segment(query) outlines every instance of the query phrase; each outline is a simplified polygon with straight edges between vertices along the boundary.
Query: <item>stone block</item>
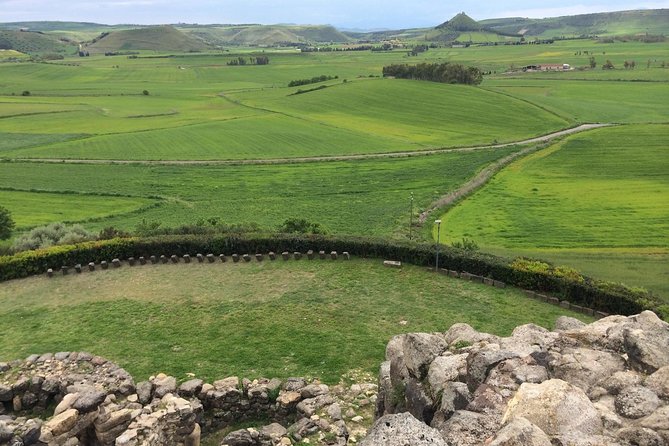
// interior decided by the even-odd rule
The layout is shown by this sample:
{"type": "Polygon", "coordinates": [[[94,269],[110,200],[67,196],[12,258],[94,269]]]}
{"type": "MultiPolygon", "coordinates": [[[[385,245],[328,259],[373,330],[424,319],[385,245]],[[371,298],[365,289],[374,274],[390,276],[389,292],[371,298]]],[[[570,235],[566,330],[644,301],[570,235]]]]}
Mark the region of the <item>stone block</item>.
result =
{"type": "Polygon", "coordinates": [[[112,264],[114,268],[118,268],[121,267],[121,263],[119,259],[113,259],[112,262],[112,264]]]}
{"type": "Polygon", "coordinates": [[[315,257],[314,251],[312,250],[308,250],[307,253],[307,257],[309,260],[313,260],[315,257]]]}
{"type": "Polygon", "coordinates": [[[223,254],[221,254],[220,253],[219,258],[222,263],[225,263],[227,261],[227,257],[223,254]]]}
{"type": "Polygon", "coordinates": [[[157,264],[158,262],[158,258],[154,255],[153,255],[149,257],[150,262],[153,264],[157,264]]]}
{"type": "Polygon", "coordinates": [[[179,263],[179,257],[176,255],[172,255],[170,258],[171,262],[175,264],[179,263]]]}
{"type": "Polygon", "coordinates": [[[168,259],[165,255],[161,255],[160,258],[161,263],[163,264],[167,264],[169,260],[168,259]]]}
{"type": "Polygon", "coordinates": [[[282,255],[282,259],[286,261],[290,259],[290,253],[286,251],[285,251],[280,255],[282,255]]]}
{"type": "Polygon", "coordinates": [[[90,262],[88,265],[88,268],[90,272],[95,271],[95,264],[94,262],[90,262]]]}
{"type": "Polygon", "coordinates": [[[244,254],[242,257],[245,262],[250,262],[252,259],[250,255],[248,254],[244,254]]]}
{"type": "Polygon", "coordinates": [[[558,298],[552,297],[546,297],[545,301],[554,305],[558,306],[560,305],[560,301],[558,298]]]}
{"type": "Polygon", "coordinates": [[[293,253],[293,256],[295,260],[300,260],[302,257],[302,253],[297,251],[293,253]]]}
{"type": "Polygon", "coordinates": [[[52,276],[53,278],[53,269],[49,268],[47,271],[47,276],[51,278],[52,276]]]}
{"type": "Polygon", "coordinates": [[[209,263],[213,263],[215,262],[215,258],[213,254],[209,253],[211,254],[207,254],[206,258],[209,263]]]}
{"type": "Polygon", "coordinates": [[[128,260],[129,265],[131,266],[135,266],[136,262],[136,259],[133,257],[129,257],[128,260]]]}
{"type": "Polygon", "coordinates": [[[63,275],[67,275],[69,272],[69,267],[67,266],[62,266],[61,269],[61,271],[63,275]]]}
{"type": "Polygon", "coordinates": [[[139,260],[140,265],[146,265],[147,262],[145,257],[141,256],[140,255],[139,260]]]}
{"type": "Polygon", "coordinates": [[[338,255],[337,251],[332,251],[330,254],[332,260],[337,260],[338,256],[338,255]]]}
{"type": "Polygon", "coordinates": [[[506,284],[503,282],[496,280],[494,280],[493,283],[494,287],[499,288],[506,288],[506,284]]]}
{"type": "Polygon", "coordinates": [[[236,263],[240,261],[240,257],[239,255],[235,253],[236,254],[232,254],[232,256],[231,256],[234,263],[236,263]]]}
{"type": "Polygon", "coordinates": [[[350,260],[350,256],[349,252],[343,252],[342,255],[344,260],[350,260]]]}
{"type": "Polygon", "coordinates": [[[82,272],[82,268],[81,264],[76,264],[74,267],[74,268],[76,272],[76,273],[80,273],[82,272]]]}
{"type": "Polygon", "coordinates": [[[199,253],[196,256],[199,263],[203,263],[204,262],[204,258],[203,254],[199,253]]]}
{"type": "Polygon", "coordinates": [[[268,255],[270,260],[272,261],[276,260],[276,254],[273,252],[269,252],[269,254],[268,255]]]}
{"type": "Polygon", "coordinates": [[[559,304],[560,307],[567,309],[569,309],[571,305],[570,302],[566,301],[561,301],[559,304]]]}
{"type": "Polygon", "coordinates": [[[601,319],[609,316],[609,314],[605,312],[600,311],[596,311],[595,313],[595,317],[599,319],[601,319]]]}
{"type": "Polygon", "coordinates": [[[459,272],[454,270],[449,270],[449,276],[453,278],[459,278],[460,276],[459,272]]]}
{"type": "Polygon", "coordinates": [[[189,254],[185,254],[183,257],[185,263],[187,263],[187,264],[191,262],[191,259],[189,254]]]}
{"type": "Polygon", "coordinates": [[[483,281],[484,284],[489,286],[493,286],[494,284],[494,283],[493,279],[489,278],[484,278],[483,281]]]}
{"type": "Polygon", "coordinates": [[[325,251],[321,251],[323,250],[319,251],[319,258],[322,260],[326,259],[326,255],[325,251]]]}
{"type": "Polygon", "coordinates": [[[387,260],[383,262],[384,266],[395,268],[401,268],[402,265],[400,261],[395,261],[387,260]]]}
{"type": "Polygon", "coordinates": [[[255,257],[258,262],[262,262],[264,258],[264,255],[260,253],[256,253],[258,254],[255,254],[255,257]]]}
{"type": "Polygon", "coordinates": [[[108,261],[101,261],[100,265],[103,270],[107,270],[109,266],[107,262],[108,261]]]}

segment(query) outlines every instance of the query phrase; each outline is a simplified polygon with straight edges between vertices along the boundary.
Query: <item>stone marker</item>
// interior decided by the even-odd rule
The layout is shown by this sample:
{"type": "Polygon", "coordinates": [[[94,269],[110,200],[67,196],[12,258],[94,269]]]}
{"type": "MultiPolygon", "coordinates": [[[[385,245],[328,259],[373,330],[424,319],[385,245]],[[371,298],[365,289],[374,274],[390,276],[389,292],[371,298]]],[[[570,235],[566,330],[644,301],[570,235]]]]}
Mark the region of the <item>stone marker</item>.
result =
{"type": "Polygon", "coordinates": [[[107,270],[109,266],[107,262],[108,261],[101,261],[100,265],[103,270],[107,270]]]}
{"type": "Polygon", "coordinates": [[[63,275],[67,275],[69,272],[69,267],[67,266],[62,266],[61,269],[61,271],[63,275]]]}
{"type": "Polygon", "coordinates": [[[153,256],[150,256],[150,261],[152,264],[156,264],[158,263],[158,259],[155,255],[151,255],[153,256]]]}
{"type": "Polygon", "coordinates": [[[136,262],[135,258],[133,257],[129,257],[128,260],[130,266],[135,266],[136,262]]]}
{"type": "Polygon", "coordinates": [[[343,252],[342,255],[345,261],[346,260],[350,260],[350,256],[349,252],[343,252]]]}
{"type": "Polygon", "coordinates": [[[567,301],[565,300],[560,302],[559,306],[566,309],[569,309],[571,304],[567,301]]]}
{"type": "Polygon", "coordinates": [[[494,280],[493,283],[495,287],[500,288],[506,288],[506,284],[505,283],[500,281],[494,280]]]}
{"type": "Polygon", "coordinates": [[[560,301],[558,298],[552,297],[546,297],[546,301],[554,305],[560,305],[560,301]]]}
{"type": "Polygon", "coordinates": [[[234,253],[236,254],[232,254],[232,256],[231,256],[234,263],[235,263],[239,262],[240,258],[238,254],[234,253]]]}
{"type": "Polygon", "coordinates": [[[460,273],[459,275],[458,271],[453,270],[449,270],[449,276],[454,278],[458,278],[460,277],[460,273]]]}
{"type": "Polygon", "coordinates": [[[598,317],[596,318],[601,319],[609,316],[609,314],[604,312],[598,311],[595,312],[595,317],[598,317]]]}
{"type": "Polygon", "coordinates": [[[220,259],[222,263],[225,263],[227,260],[226,256],[224,254],[220,254],[219,256],[219,260],[220,259]]]}
{"type": "Polygon", "coordinates": [[[119,259],[116,258],[112,260],[112,265],[116,268],[117,268],[121,267],[121,263],[119,259]]]}
{"type": "Polygon", "coordinates": [[[168,263],[168,260],[166,256],[165,255],[161,255],[160,257],[160,261],[164,264],[168,263]]]}
{"type": "Polygon", "coordinates": [[[302,253],[300,252],[294,252],[294,259],[296,260],[300,260],[302,257],[302,253]]]}
{"type": "Polygon", "coordinates": [[[289,260],[290,256],[290,255],[287,251],[283,251],[285,252],[282,252],[282,256],[283,260],[289,260]]]}
{"type": "Polygon", "coordinates": [[[140,265],[146,265],[147,261],[146,261],[145,257],[141,256],[139,258],[140,265]]]}
{"type": "Polygon", "coordinates": [[[308,250],[307,253],[307,257],[309,260],[313,260],[315,257],[314,251],[312,250],[308,250]]]}
{"type": "Polygon", "coordinates": [[[203,263],[204,261],[204,256],[202,254],[198,253],[196,256],[198,260],[199,263],[203,263]]]}
{"type": "Polygon", "coordinates": [[[176,255],[172,255],[170,258],[172,262],[172,263],[176,264],[179,263],[179,257],[176,255]]]}
{"type": "Polygon", "coordinates": [[[208,253],[206,257],[209,263],[214,263],[215,261],[215,259],[214,255],[210,253],[209,255],[208,253]]]}
{"type": "Polygon", "coordinates": [[[74,268],[77,273],[81,273],[82,272],[82,268],[81,264],[76,264],[74,267],[74,268]]]}
{"type": "Polygon", "coordinates": [[[332,251],[330,254],[332,260],[337,260],[337,257],[338,255],[336,251],[332,251]]]}
{"type": "Polygon", "coordinates": [[[494,283],[493,279],[489,278],[484,278],[483,281],[484,284],[489,286],[493,286],[494,284],[494,283]]]}
{"type": "Polygon", "coordinates": [[[262,262],[264,258],[263,254],[259,253],[255,254],[255,257],[258,262],[262,262]]]}
{"type": "Polygon", "coordinates": [[[47,275],[49,278],[53,277],[53,269],[49,268],[47,271],[47,275]]]}
{"type": "Polygon", "coordinates": [[[250,262],[252,260],[250,255],[248,254],[244,254],[242,257],[245,262],[250,262]]]}
{"type": "Polygon", "coordinates": [[[402,265],[400,261],[393,261],[387,260],[383,262],[384,266],[395,268],[401,268],[402,265]]]}
{"type": "Polygon", "coordinates": [[[95,264],[94,262],[90,262],[88,265],[89,271],[95,271],[95,264]]]}
{"type": "Polygon", "coordinates": [[[187,264],[191,262],[191,259],[189,254],[185,254],[183,257],[185,263],[187,263],[187,264]]]}
{"type": "Polygon", "coordinates": [[[268,255],[271,261],[272,259],[272,261],[276,260],[276,255],[275,253],[270,251],[268,255]]]}
{"type": "Polygon", "coordinates": [[[326,258],[326,254],[325,251],[319,251],[319,256],[321,260],[324,260],[326,258]]]}

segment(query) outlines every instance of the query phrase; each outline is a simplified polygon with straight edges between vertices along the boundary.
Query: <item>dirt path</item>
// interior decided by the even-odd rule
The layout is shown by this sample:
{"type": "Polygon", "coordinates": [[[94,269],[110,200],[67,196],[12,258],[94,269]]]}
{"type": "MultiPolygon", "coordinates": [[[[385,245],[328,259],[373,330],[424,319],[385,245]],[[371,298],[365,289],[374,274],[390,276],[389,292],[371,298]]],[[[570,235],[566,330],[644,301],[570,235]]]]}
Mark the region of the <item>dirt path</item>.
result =
{"type": "Polygon", "coordinates": [[[528,145],[548,141],[568,135],[610,125],[612,124],[584,124],[577,127],[559,131],[538,137],[525,140],[501,144],[455,148],[448,148],[427,150],[369,154],[332,156],[262,159],[236,160],[139,160],[77,159],[51,158],[11,158],[10,160],[18,162],[32,162],[78,164],[129,164],[152,165],[257,165],[303,163],[312,162],[359,160],[387,158],[400,158],[431,155],[441,153],[474,151],[478,150],[502,148],[517,145],[528,145]]]}
{"type": "MultiPolygon", "coordinates": [[[[540,149],[535,146],[530,146],[501,159],[485,168],[469,181],[456,190],[442,197],[438,200],[432,203],[427,210],[420,214],[418,221],[422,225],[427,219],[431,213],[438,209],[452,204],[471,194],[485,184],[497,173],[506,166],[515,160],[540,149]]],[[[578,127],[525,141],[521,144],[530,144],[540,142],[546,142],[559,137],[590,129],[608,126],[609,124],[586,124],[578,127]]]]}

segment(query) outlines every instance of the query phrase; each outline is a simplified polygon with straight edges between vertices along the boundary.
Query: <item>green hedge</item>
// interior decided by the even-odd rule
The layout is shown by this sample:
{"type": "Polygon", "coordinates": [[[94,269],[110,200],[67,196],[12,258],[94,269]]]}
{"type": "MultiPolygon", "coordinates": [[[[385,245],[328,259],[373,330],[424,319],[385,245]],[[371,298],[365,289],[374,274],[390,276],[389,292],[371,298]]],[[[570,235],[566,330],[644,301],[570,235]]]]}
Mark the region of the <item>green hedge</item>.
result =
{"type": "MultiPolygon", "coordinates": [[[[63,265],[84,264],[117,258],[181,255],[199,253],[250,254],[271,252],[321,250],[342,252],[347,251],[354,256],[397,260],[420,266],[431,266],[435,264],[435,245],[357,237],[333,237],[310,235],[286,235],[238,234],[234,235],[198,236],[163,236],[140,239],[136,238],[90,242],[69,246],[60,246],[42,250],[24,252],[11,256],[0,257],[0,281],[4,281],[44,273],[49,268],[59,269],[63,265]]],[[[513,268],[508,259],[482,253],[471,252],[440,246],[440,267],[488,277],[522,288],[551,294],[578,305],[613,314],[635,314],[647,309],[653,310],[665,318],[669,317],[669,308],[652,295],[631,290],[627,288],[587,278],[579,282],[543,272],[524,271],[513,268]]]]}

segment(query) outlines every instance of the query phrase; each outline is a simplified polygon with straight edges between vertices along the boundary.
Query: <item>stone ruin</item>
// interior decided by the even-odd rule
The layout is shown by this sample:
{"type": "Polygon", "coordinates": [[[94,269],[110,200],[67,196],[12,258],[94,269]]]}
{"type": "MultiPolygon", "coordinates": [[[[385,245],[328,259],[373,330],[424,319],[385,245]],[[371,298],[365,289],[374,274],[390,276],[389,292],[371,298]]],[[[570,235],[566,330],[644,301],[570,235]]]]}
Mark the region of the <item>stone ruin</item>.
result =
{"type": "Polygon", "coordinates": [[[0,363],[0,445],[198,446],[202,435],[239,422],[262,419],[271,423],[262,427],[236,430],[219,441],[222,446],[286,446],[297,444],[384,446],[669,446],[669,325],[649,311],[633,316],[610,316],[588,325],[569,317],[558,318],[553,332],[532,324],[517,327],[508,338],[478,332],[467,324],[456,324],[443,333],[415,333],[396,336],[387,344],[386,361],[381,364],[378,391],[375,383],[331,386],[299,378],[244,380],[233,377],[209,383],[194,378],[179,385],[175,378],[161,374],[136,385],[128,373],[108,360],[85,353],[64,353],[37,355],[10,363],[0,363]],[[376,402],[376,421],[367,434],[365,422],[370,420],[376,402]]]}
{"type": "Polygon", "coordinates": [[[56,354],[33,355],[24,360],[0,364],[0,445],[23,446],[38,445],[79,446],[198,446],[202,435],[236,423],[261,419],[273,422],[261,429],[244,429],[232,432],[220,443],[232,446],[263,446],[288,445],[310,439],[329,445],[346,445],[349,438],[362,437],[373,415],[377,389],[374,383],[328,386],[316,380],[309,382],[302,378],[249,380],[232,377],[209,383],[194,379],[178,384],[176,378],[162,374],[136,384],[128,373],[117,365],[103,358],[86,353],[61,352],[56,354]]]}
{"type": "Polygon", "coordinates": [[[532,324],[516,327],[511,336],[505,338],[478,332],[467,324],[456,324],[444,333],[415,333],[396,336],[387,344],[386,359],[380,369],[376,422],[360,445],[415,446],[522,446],[669,446],[669,325],[649,311],[633,316],[609,316],[588,325],[569,317],[558,318],[553,332],[532,324]]]}

